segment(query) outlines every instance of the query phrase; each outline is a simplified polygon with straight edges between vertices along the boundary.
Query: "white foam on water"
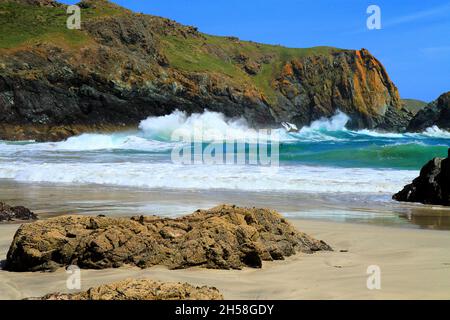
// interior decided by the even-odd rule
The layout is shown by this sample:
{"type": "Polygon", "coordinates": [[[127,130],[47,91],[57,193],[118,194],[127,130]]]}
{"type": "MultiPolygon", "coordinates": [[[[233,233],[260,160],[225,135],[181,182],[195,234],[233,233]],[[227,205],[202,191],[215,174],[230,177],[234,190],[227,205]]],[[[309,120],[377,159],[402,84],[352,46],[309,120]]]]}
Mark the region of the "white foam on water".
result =
{"type": "Polygon", "coordinates": [[[322,192],[331,193],[353,192],[382,193],[392,193],[399,190],[417,176],[418,171],[410,170],[389,170],[350,168],[319,167],[302,165],[296,166],[283,166],[275,170],[253,166],[224,165],[178,165],[170,163],[138,163],[130,162],[108,163],[25,163],[17,161],[8,163],[0,163],[0,178],[26,182],[38,182],[111,185],[135,187],[203,190],[208,189],[224,189],[254,191],[322,192]]]}
{"type": "Polygon", "coordinates": [[[348,139],[333,136],[333,133],[336,133],[340,131],[344,131],[347,132],[346,125],[350,119],[347,115],[342,112],[338,110],[335,115],[330,118],[326,118],[324,117],[318,120],[312,122],[311,125],[302,127],[299,132],[293,133],[289,133],[288,138],[280,139],[286,142],[293,141],[313,142],[328,141],[345,141],[348,139]]]}
{"type": "Polygon", "coordinates": [[[307,130],[311,130],[334,131],[341,131],[346,130],[346,126],[348,122],[350,119],[347,115],[339,110],[338,110],[334,116],[330,118],[325,118],[325,117],[318,120],[312,122],[310,126],[305,127],[300,130],[302,131],[307,130]]]}
{"type": "Polygon", "coordinates": [[[258,132],[250,128],[244,118],[228,119],[221,113],[206,111],[200,114],[196,113],[189,115],[176,109],[172,114],[160,117],[150,117],[140,123],[139,128],[143,133],[145,137],[153,139],[157,138],[167,141],[178,141],[177,136],[189,137],[193,141],[213,141],[222,140],[225,138],[239,140],[258,140],[258,132]]]}
{"type": "Polygon", "coordinates": [[[422,134],[428,137],[437,138],[450,138],[450,132],[441,129],[436,125],[426,129],[422,134]]]}
{"type": "Polygon", "coordinates": [[[378,138],[405,138],[405,135],[400,133],[379,132],[377,131],[365,129],[362,130],[354,131],[356,134],[368,136],[378,138]]]}
{"type": "Polygon", "coordinates": [[[48,153],[61,151],[72,152],[84,151],[111,150],[122,149],[127,150],[150,151],[161,151],[170,150],[177,144],[162,141],[146,139],[134,133],[127,134],[121,133],[115,133],[111,134],[84,134],[77,136],[71,137],[66,140],[59,142],[33,143],[16,143],[0,142],[0,154],[13,154],[19,152],[35,152],[39,151],[48,153]]]}

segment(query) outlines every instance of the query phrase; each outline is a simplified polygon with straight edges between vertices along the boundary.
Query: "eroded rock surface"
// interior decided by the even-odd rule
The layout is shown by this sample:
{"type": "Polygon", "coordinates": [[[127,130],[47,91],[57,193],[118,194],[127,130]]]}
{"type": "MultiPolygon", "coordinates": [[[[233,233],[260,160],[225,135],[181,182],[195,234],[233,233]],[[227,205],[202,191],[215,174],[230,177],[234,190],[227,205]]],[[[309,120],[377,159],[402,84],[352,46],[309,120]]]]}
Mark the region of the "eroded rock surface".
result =
{"type": "Polygon", "coordinates": [[[426,204],[444,205],[449,206],[450,204],[450,148],[449,151],[449,158],[435,158],[427,163],[421,170],[419,177],[415,179],[412,183],[404,187],[404,189],[393,196],[393,200],[408,202],[418,202],[426,204]]]}
{"type": "Polygon", "coordinates": [[[215,287],[199,287],[193,286],[187,283],[166,283],[144,279],[133,280],[129,279],[123,281],[92,288],[84,292],[68,294],[62,293],[52,293],[39,298],[33,298],[30,300],[121,300],[224,300],[222,295],[215,287]]]}
{"type": "Polygon", "coordinates": [[[274,210],[242,208],[226,205],[222,205],[208,210],[199,210],[190,215],[174,219],[151,217],[118,218],[77,216],[64,216],[21,226],[15,236],[7,255],[6,269],[16,271],[54,270],[59,267],[75,264],[83,268],[102,268],[119,267],[125,264],[135,265],[144,268],[156,265],[165,265],[172,269],[185,268],[196,266],[219,269],[240,269],[244,267],[261,267],[262,261],[281,260],[298,252],[311,253],[321,250],[331,250],[330,246],[298,231],[274,210]]]}

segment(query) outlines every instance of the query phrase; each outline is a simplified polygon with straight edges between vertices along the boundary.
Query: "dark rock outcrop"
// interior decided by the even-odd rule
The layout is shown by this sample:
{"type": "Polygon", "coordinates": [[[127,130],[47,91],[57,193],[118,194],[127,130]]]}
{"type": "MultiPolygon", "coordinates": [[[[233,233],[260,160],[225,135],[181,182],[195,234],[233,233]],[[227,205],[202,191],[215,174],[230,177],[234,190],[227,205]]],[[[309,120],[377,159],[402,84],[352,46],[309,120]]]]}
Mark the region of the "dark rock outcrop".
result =
{"type": "Polygon", "coordinates": [[[449,151],[449,158],[435,158],[427,163],[420,171],[420,176],[414,180],[411,184],[405,186],[403,190],[393,196],[393,199],[398,201],[413,202],[418,202],[426,204],[444,205],[449,207],[450,203],[450,148],[449,151]]]}
{"type": "MultiPolygon", "coordinates": [[[[206,36],[193,27],[182,25],[168,19],[135,13],[103,0],[89,0],[82,3],[82,31],[67,31],[64,18],[57,24],[53,16],[64,16],[64,7],[45,7],[51,14],[47,17],[40,11],[40,18],[61,34],[63,38],[48,36],[44,40],[31,38],[26,42],[0,49],[0,138],[14,140],[23,139],[58,140],[86,131],[101,131],[106,127],[120,129],[126,126],[135,126],[146,117],[165,115],[176,109],[189,113],[202,112],[206,109],[222,113],[228,117],[244,117],[252,127],[278,127],[282,121],[292,122],[300,127],[323,117],[331,117],[339,109],[351,116],[350,128],[373,128],[385,130],[403,130],[412,115],[403,109],[397,90],[381,63],[366,50],[348,50],[324,47],[305,49],[291,49],[243,41],[235,38],[206,36]]],[[[5,35],[15,25],[4,22],[5,35]]],[[[13,7],[0,8],[13,16],[13,7]]],[[[22,26],[34,26],[30,21],[22,21],[22,26]]],[[[33,15],[17,15],[23,19],[33,15]]],[[[35,0],[44,3],[53,1],[35,0]]],[[[7,44],[18,40],[13,38],[7,44]]],[[[40,33],[34,30],[29,34],[40,33]]]]}
{"type": "Polygon", "coordinates": [[[172,269],[185,268],[196,266],[219,269],[240,269],[244,267],[261,268],[262,261],[281,260],[298,252],[311,253],[321,250],[331,250],[330,246],[296,230],[277,212],[266,209],[252,209],[223,205],[207,210],[199,210],[190,215],[175,219],[153,217],[119,218],[75,216],[64,216],[24,225],[17,232],[7,255],[6,269],[16,271],[54,270],[59,267],[75,264],[83,268],[102,268],[119,267],[126,263],[144,268],[156,265],[165,265],[172,269]]]}
{"type": "Polygon", "coordinates": [[[39,298],[30,298],[26,300],[224,300],[222,295],[215,287],[196,287],[186,283],[166,283],[144,279],[129,279],[122,281],[91,288],[84,292],[67,294],[63,293],[51,293],[39,298]]]}
{"type": "Polygon", "coordinates": [[[449,130],[450,132],[450,92],[448,92],[443,94],[436,100],[427,105],[424,109],[420,110],[414,117],[409,124],[407,130],[412,132],[416,132],[423,131],[428,128],[437,125],[440,129],[449,130]]]}
{"type": "Polygon", "coordinates": [[[37,219],[37,215],[28,209],[22,206],[18,206],[12,207],[2,202],[0,202],[0,222],[19,221],[31,220],[35,220],[37,219]]]}

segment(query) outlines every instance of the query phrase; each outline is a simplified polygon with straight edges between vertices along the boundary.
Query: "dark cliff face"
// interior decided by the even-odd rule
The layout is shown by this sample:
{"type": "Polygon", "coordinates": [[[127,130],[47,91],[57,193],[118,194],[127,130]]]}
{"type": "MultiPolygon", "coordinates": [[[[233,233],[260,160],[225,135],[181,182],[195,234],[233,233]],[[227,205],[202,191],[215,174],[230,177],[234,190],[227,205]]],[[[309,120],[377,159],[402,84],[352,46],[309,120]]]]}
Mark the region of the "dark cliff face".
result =
{"type": "Polygon", "coordinates": [[[408,127],[408,131],[422,131],[432,126],[437,125],[441,129],[450,130],[450,92],[448,92],[443,94],[436,100],[427,105],[425,108],[418,112],[415,116],[411,121],[408,127]]]}
{"type": "Polygon", "coordinates": [[[412,115],[402,108],[397,90],[381,64],[366,50],[346,50],[324,47],[305,49],[292,49],[247,42],[231,37],[216,37],[203,34],[192,27],[182,25],[167,19],[134,13],[102,0],[82,1],[82,30],[66,30],[65,25],[65,7],[52,1],[36,0],[38,5],[30,5],[31,0],[17,0],[13,3],[1,2],[1,9],[13,20],[0,16],[6,31],[6,37],[0,43],[0,138],[19,139],[57,140],[89,130],[114,130],[121,127],[137,125],[139,121],[151,115],[163,115],[178,109],[191,113],[207,110],[222,112],[229,117],[244,117],[254,127],[275,127],[282,121],[293,122],[301,126],[323,117],[331,117],[338,109],[351,116],[351,128],[375,128],[387,130],[403,130],[412,115]],[[34,30],[16,31],[29,23],[34,30]],[[40,25],[27,20],[37,16],[40,25]]]}

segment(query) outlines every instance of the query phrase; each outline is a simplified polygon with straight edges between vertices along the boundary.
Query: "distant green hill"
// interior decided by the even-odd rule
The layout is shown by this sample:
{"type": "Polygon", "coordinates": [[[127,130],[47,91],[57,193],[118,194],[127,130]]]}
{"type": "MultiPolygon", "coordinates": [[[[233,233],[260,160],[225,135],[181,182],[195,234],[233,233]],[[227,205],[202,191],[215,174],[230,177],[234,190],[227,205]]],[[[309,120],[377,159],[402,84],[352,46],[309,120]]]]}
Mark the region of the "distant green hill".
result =
{"type": "Polygon", "coordinates": [[[414,114],[423,109],[428,103],[420,100],[412,99],[401,99],[402,102],[404,107],[408,110],[414,114]]]}

